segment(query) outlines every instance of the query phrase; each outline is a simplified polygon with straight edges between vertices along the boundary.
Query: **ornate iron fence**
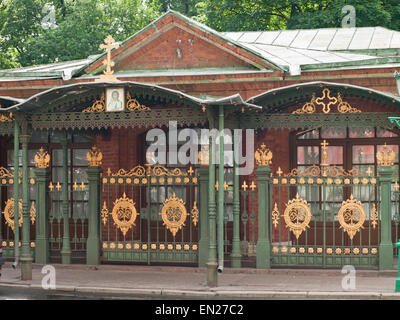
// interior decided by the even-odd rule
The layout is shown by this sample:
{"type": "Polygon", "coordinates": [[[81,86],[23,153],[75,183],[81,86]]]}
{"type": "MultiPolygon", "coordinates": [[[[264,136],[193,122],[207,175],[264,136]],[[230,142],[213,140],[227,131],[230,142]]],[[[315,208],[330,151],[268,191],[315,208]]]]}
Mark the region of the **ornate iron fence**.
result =
{"type": "Polygon", "coordinates": [[[177,168],[171,169],[160,166],[145,165],[147,166],[138,166],[129,171],[122,169],[115,173],[110,170],[102,178],[101,223],[102,261],[125,261],[150,263],[198,263],[199,217],[199,205],[198,176],[191,167],[188,171],[177,168]]]}

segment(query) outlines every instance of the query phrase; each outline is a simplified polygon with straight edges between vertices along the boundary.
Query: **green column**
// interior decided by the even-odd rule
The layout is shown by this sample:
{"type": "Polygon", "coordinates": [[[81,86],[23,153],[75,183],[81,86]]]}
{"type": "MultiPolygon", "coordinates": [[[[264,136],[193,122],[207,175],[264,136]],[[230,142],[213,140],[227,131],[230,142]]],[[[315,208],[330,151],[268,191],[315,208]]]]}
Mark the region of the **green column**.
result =
{"type": "Polygon", "coordinates": [[[269,206],[268,202],[269,196],[269,179],[271,171],[269,166],[264,166],[260,165],[256,170],[258,178],[258,238],[256,250],[256,267],[259,269],[269,269],[271,265],[270,257],[271,247],[269,232],[269,206]]]}
{"type": "Polygon", "coordinates": [[[211,136],[210,138],[209,155],[209,174],[208,197],[208,207],[209,239],[209,251],[207,266],[207,285],[210,287],[216,287],[218,283],[217,266],[218,266],[217,261],[216,226],[216,214],[215,191],[215,166],[213,162],[213,156],[215,153],[215,144],[211,136]]]}
{"type": "Polygon", "coordinates": [[[88,224],[89,226],[87,244],[87,265],[100,265],[100,226],[99,222],[100,210],[99,206],[100,202],[100,178],[101,168],[97,166],[93,166],[88,168],[89,196],[89,215],[88,224]]]}
{"type": "MultiPolygon", "coordinates": [[[[396,292],[400,292],[400,259],[398,259],[398,275],[396,280],[395,291],[396,292]]],[[[400,249],[400,242],[397,242],[396,244],[396,248],[397,247],[399,251],[400,249]]]]}
{"type": "Polygon", "coordinates": [[[19,261],[19,225],[18,227],[19,215],[23,213],[19,211],[19,154],[19,140],[20,128],[18,122],[14,120],[14,182],[13,186],[14,202],[14,249],[15,261],[14,266],[16,267],[19,261]]]}
{"type": "Polygon", "coordinates": [[[35,257],[35,262],[39,264],[47,264],[49,261],[49,240],[48,236],[49,232],[49,219],[48,196],[47,187],[49,183],[49,168],[35,168],[35,175],[36,197],[36,209],[37,213],[36,224],[36,234],[35,257]]]}
{"type": "Polygon", "coordinates": [[[391,225],[392,221],[391,212],[391,184],[393,173],[393,166],[379,166],[378,169],[379,174],[380,190],[381,200],[379,213],[380,211],[381,218],[381,240],[379,246],[379,270],[393,270],[393,247],[391,231],[391,225]]]}
{"type": "Polygon", "coordinates": [[[218,182],[219,186],[218,191],[218,221],[217,225],[218,229],[218,271],[221,272],[223,271],[224,263],[224,110],[223,106],[219,106],[219,157],[218,178],[218,182]]]}
{"type": "Polygon", "coordinates": [[[68,146],[67,133],[66,133],[61,141],[62,147],[62,157],[63,161],[62,168],[62,177],[63,181],[62,188],[62,195],[61,193],[62,201],[63,225],[63,237],[61,254],[61,258],[62,264],[71,264],[71,249],[70,245],[69,224],[69,197],[68,174],[68,146]]]}
{"type": "Polygon", "coordinates": [[[30,227],[29,202],[29,195],[28,172],[28,161],[27,157],[28,149],[28,144],[30,139],[29,135],[23,134],[25,135],[21,135],[22,153],[22,212],[23,216],[22,235],[21,260],[21,280],[32,280],[32,259],[30,247],[30,227]]]}
{"type": "Polygon", "coordinates": [[[208,193],[209,179],[208,174],[209,174],[207,166],[203,166],[199,168],[199,195],[200,199],[199,208],[200,213],[199,222],[200,233],[199,248],[199,267],[206,267],[208,255],[208,243],[209,245],[208,228],[207,210],[208,204],[208,193]]]}
{"type": "Polygon", "coordinates": [[[236,162],[237,159],[239,159],[238,153],[239,149],[238,141],[233,141],[234,149],[234,159],[233,163],[234,165],[233,170],[234,174],[233,181],[233,229],[232,252],[231,256],[232,264],[232,268],[241,268],[241,263],[240,240],[240,195],[239,168],[236,162]]]}

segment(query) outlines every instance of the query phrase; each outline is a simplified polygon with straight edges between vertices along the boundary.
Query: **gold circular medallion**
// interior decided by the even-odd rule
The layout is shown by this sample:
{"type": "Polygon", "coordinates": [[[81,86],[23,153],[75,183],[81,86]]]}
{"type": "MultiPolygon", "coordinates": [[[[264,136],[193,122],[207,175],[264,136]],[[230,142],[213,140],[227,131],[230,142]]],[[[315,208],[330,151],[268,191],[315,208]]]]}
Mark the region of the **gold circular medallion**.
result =
{"type": "Polygon", "coordinates": [[[187,218],[187,212],[184,201],[176,196],[173,192],[173,196],[164,201],[163,206],[161,213],[160,213],[164,223],[163,223],[170,231],[174,237],[179,230],[184,226],[185,226],[185,222],[187,218]]]}
{"type": "Polygon", "coordinates": [[[300,198],[298,194],[297,194],[295,199],[289,201],[283,215],[286,225],[290,230],[296,236],[297,240],[301,234],[308,227],[311,220],[312,215],[308,205],[307,201],[300,198]]]}
{"type": "MultiPolygon", "coordinates": [[[[13,231],[15,230],[14,221],[14,198],[11,198],[7,200],[3,213],[7,224],[13,231]]],[[[23,222],[22,207],[22,199],[19,199],[18,203],[19,213],[18,226],[21,227],[23,222]]]]}
{"type": "Polygon", "coordinates": [[[343,201],[337,217],[340,224],[340,228],[343,228],[345,232],[347,232],[350,238],[353,239],[354,235],[362,228],[365,221],[365,213],[362,206],[361,202],[354,199],[352,194],[349,200],[343,201]]]}
{"type": "Polygon", "coordinates": [[[124,193],[122,198],[115,201],[113,210],[112,211],[112,216],[115,224],[119,227],[125,237],[127,232],[131,227],[135,225],[135,221],[139,213],[136,211],[135,204],[132,199],[128,198],[125,193],[124,193]]]}

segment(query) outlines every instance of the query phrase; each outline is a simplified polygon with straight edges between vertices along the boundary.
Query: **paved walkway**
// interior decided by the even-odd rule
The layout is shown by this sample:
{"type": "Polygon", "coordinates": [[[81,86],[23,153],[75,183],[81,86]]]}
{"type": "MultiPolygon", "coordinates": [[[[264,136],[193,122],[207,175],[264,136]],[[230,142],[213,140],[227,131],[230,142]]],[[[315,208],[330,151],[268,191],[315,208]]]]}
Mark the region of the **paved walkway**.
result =
{"type": "MultiPolygon", "coordinates": [[[[396,271],[381,272],[377,271],[356,271],[356,286],[354,290],[346,290],[342,288],[343,275],[340,270],[307,270],[285,269],[258,270],[254,269],[225,269],[223,274],[219,275],[219,287],[210,289],[206,285],[206,276],[205,269],[176,267],[121,266],[103,265],[96,267],[90,267],[83,265],[54,265],[56,272],[56,290],[65,291],[134,295],[149,296],[185,296],[214,299],[226,297],[249,298],[317,298],[340,299],[352,298],[363,299],[400,299],[400,293],[394,293],[396,271]]],[[[3,267],[0,286],[38,289],[42,288],[41,284],[44,276],[41,272],[42,265],[33,265],[33,281],[20,281],[20,269],[13,270],[10,263],[6,263],[3,267]]]]}

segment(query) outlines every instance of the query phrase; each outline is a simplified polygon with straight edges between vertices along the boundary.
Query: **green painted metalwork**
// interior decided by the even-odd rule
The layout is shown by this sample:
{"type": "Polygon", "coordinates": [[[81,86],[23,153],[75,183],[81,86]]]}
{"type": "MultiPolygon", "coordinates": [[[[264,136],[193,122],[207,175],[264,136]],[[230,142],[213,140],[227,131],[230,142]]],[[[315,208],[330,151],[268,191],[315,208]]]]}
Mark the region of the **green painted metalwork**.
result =
{"type": "Polygon", "coordinates": [[[98,265],[100,262],[100,243],[99,216],[100,208],[99,206],[101,197],[100,196],[100,179],[101,167],[89,167],[87,174],[88,174],[89,188],[89,219],[88,221],[89,227],[86,252],[87,254],[87,265],[98,265]]]}
{"type": "Polygon", "coordinates": [[[241,268],[241,263],[240,240],[240,189],[239,172],[239,168],[236,159],[239,159],[239,141],[233,141],[234,151],[234,156],[233,179],[233,227],[232,250],[231,256],[232,262],[232,268],[241,268]]]}
{"type": "Polygon", "coordinates": [[[326,114],[322,113],[304,114],[291,114],[287,113],[277,114],[266,113],[251,111],[242,115],[241,124],[242,128],[249,128],[260,129],[264,128],[273,129],[307,129],[335,127],[365,127],[369,126],[373,127],[378,126],[390,129],[396,128],[396,124],[389,122],[388,117],[394,114],[392,113],[380,112],[378,113],[371,113],[367,112],[350,114],[332,113],[326,114]]]}
{"type": "Polygon", "coordinates": [[[269,178],[271,170],[269,166],[259,166],[256,171],[258,178],[258,238],[256,250],[256,267],[259,269],[269,269],[271,266],[271,240],[269,234],[270,229],[268,215],[269,217],[269,178]]]}
{"type": "MultiPolygon", "coordinates": [[[[20,127],[17,121],[14,121],[14,186],[13,190],[14,196],[14,221],[19,221],[19,217],[22,212],[19,212],[19,207],[18,203],[19,195],[19,179],[17,178],[19,175],[19,147],[20,147],[19,143],[20,127]]],[[[18,262],[19,260],[19,240],[20,242],[19,228],[15,226],[14,233],[14,242],[15,244],[14,249],[15,261],[18,262]]]]}
{"type": "Polygon", "coordinates": [[[62,148],[62,180],[63,178],[61,195],[62,197],[62,203],[63,225],[63,236],[62,243],[61,258],[62,264],[71,264],[71,252],[70,239],[69,216],[69,203],[68,180],[68,145],[67,134],[68,133],[64,132],[64,136],[61,142],[62,148]]]}
{"type": "Polygon", "coordinates": [[[219,188],[218,191],[218,211],[217,224],[218,254],[218,271],[222,272],[224,265],[224,186],[224,125],[224,106],[219,106],[219,154],[218,177],[219,188]]]}
{"type": "Polygon", "coordinates": [[[215,144],[212,137],[210,137],[209,144],[209,174],[208,197],[208,207],[209,239],[209,252],[207,266],[207,285],[210,287],[216,287],[218,284],[218,278],[217,269],[218,265],[217,260],[217,240],[216,217],[215,187],[215,165],[213,161],[214,156],[216,151],[215,144]]]}
{"type": "Polygon", "coordinates": [[[36,235],[35,258],[35,263],[42,264],[47,264],[49,261],[49,208],[48,204],[49,200],[48,194],[47,187],[49,183],[49,168],[35,168],[36,196],[37,217],[36,220],[36,235]]]}
{"type": "Polygon", "coordinates": [[[199,205],[200,215],[199,219],[200,227],[199,253],[199,267],[206,267],[208,256],[209,235],[208,228],[208,190],[209,180],[208,171],[208,167],[203,166],[198,169],[199,173],[199,192],[201,196],[200,199],[200,207],[199,205]]]}
{"type": "Polygon", "coordinates": [[[30,226],[29,203],[29,197],[28,174],[28,161],[27,157],[28,149],[28,143],[31,137],[24,132],[24,135],[20,136],[22,147],[22,209],[23,218],[22,233],[21,262],[21,280],[32,280],[32,258],[30,250],[30,226]]]}
{"type": "MultiPolygon", "coordinates": [[[[395,292],[400,292],[400,260],[399,258],[398,267],[398,275],[396,281],[395,288],[395,292]]],[[[399,251],[400,247],[400,242],[398,242],[397,241],[396,246],[398,249],[399,251]]]]}
{"type": "Polygon", "coordinates": [[[379,246],[379,270],[393,270],[393,252],[392,233],[391,192],[391,184],[394,172],[392,166],[379,166],[378,168],[381,193],[380,213],[381,215],[381,240],[379,246]]]}

